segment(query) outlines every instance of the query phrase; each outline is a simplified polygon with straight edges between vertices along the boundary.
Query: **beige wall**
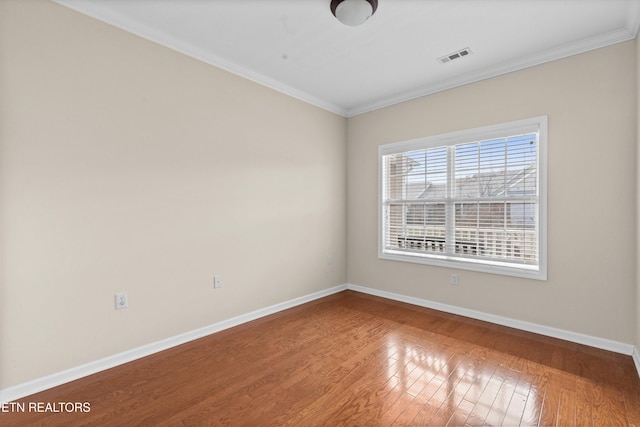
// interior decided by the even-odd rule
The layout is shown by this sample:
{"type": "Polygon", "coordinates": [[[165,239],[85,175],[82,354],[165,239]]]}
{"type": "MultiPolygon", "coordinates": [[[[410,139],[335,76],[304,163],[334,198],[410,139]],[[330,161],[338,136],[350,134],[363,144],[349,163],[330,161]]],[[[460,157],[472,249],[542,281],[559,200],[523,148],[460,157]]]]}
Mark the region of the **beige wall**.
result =
{"type": "Polygon", "coordinates": [[[8,387],[235,316],[346,282],[551,326],[640,346],[640,280],[635,271],[640,234],[634,239],[640,197],[638,92],[640,43],[629,42],[466,86],[346,120],[43,0],[0,0],[0,388],[8,387]],[[460,286],[450,286],[448,269],[377,260],[377,145],[541,115],[549,115],[549,280],[544,282],[460,271],[460,286]],[[130,309],[114,311],[114,292],[129,292],[130,309]],[[224,289],[212,290],[212,274],[223,274],[224,289]],[[327,267],[326,256],[333,255],[333,265],[327,267]]]}
{"type": "Polygon", "coordinates": [[[465,86],[355,117],[348,121],[348,278],[350,283],[626,343],[633,344],[635,331],[636,193],[635,185],[636,175],[636,43],[631,41],[465,86]],[[449,285],[450,269],[377,259],[377,148],[380,144],[478,127],[548,114],[549,123],[548,194],[548,281],[538,281],[459,270],[460,286],[449,285]]]}
{"type": "Polygon", "coordinates": [[[0,388],[11,386],[287,300],[346,283],[346,119],[291,98],[44,0],[1,0],[0,5],[0,121],[2,252],[0,388]],[[129,309],[114,310],[114,292],[128,291],[129,309]],[[225,287],[216,291],[212,287],[213,274],[222,274],[225,287]],[[333,255],[333,265],[327,266],[327,255],[333,255]]]}

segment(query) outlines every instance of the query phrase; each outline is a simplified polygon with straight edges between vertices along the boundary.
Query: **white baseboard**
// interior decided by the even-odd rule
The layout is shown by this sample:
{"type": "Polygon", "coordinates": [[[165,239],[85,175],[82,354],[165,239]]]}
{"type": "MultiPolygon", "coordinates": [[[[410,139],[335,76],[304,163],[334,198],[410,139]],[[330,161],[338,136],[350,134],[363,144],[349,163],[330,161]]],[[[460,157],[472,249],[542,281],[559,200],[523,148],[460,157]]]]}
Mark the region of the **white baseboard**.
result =
{"type": "MultiPolygon", "coordinates": [[[[634,355],[634,346],[630,344],[622,343],[606,339],[541,325],[495,315],[422,299],[356,285],[352,284],[348,284],[348,289],[368,294],[436,310],[467,317],[551,337],[627,355],[634,355]]],[[[636,351],[634,360],[640,372],[640,362],[636,351]]]]}
{"type": "Polygon", "coordinates": [[[635,366],[638,372],[639,377],[640,375],[640,355],[639,351],[637,347],[634,347],[632,356],[635,364],[635,366]]]}
{"type": "Polygon", "coordinates": [[[637,348],[632,345],[550,327],[503,317],[422,299],[351,284],[344,284],[235,317],[201,328],[162,340],[111,356],[21,384],[0,390],[0,402],[10,402],[71,381],[177,346],[241,324],[245,323],[309,302],[349,289],[355,291],[463,316],[552,337],[632,356],[640,377],[640,355],[637,348]]]}
{"type": "Polygon", "coordinates": [[[348,285],[344,284],[271,306],[229,319],[201,328],[146,345],[56,373],[21,384],[0,390],[0,402],[10,402],[71,381],[159,352],[209,335],[242,324],[309,302],[343,291],[347,289],[348,285]]]}

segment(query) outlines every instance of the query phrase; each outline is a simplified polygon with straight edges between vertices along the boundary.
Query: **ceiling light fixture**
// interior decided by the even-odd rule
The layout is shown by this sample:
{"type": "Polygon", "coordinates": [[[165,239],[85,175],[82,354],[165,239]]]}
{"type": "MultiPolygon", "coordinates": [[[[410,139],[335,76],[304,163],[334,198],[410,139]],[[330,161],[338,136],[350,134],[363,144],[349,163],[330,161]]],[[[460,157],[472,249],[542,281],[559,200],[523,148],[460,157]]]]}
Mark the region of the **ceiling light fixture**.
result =
{"type": "Polygon", "coordinates": [[[336,18],[343,24],[351,26],[357,26],[362,24],[375,13],[378,4],[378,0],[332,0],[330,5],[331,11],[336,18]]]}

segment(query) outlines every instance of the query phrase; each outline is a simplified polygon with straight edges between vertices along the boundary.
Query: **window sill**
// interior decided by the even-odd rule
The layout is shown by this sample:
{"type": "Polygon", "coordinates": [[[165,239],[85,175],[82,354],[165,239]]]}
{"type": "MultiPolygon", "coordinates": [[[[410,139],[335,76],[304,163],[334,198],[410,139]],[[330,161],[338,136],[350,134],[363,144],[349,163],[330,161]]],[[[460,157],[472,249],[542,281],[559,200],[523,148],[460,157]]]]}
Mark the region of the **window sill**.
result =
{"type": "Polygon", "coordinates": [[[447,255],[417,254],[410,254],[400,251],[391,251],[387,250],[378,254],[378,259],[422,264],[453,269],[475,271],[485,273],[503,275],[515,277],[546,281],[547,277],[546,269],[542,267],[530,265],[522,265],[514,266],[513,264],[490,261],[469,260],[453,257],[447,255]]]}

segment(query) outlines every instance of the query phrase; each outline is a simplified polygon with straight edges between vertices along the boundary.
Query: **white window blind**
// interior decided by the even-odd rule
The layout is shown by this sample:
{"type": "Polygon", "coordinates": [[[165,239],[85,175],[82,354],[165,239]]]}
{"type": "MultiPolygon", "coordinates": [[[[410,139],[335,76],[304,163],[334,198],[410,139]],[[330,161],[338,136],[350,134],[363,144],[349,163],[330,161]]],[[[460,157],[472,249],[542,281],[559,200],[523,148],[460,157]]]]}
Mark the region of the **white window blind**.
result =
{"type": "Polygon", "coordinates": [[[546,166],[543,161],[546,157],[546,117],[532,119],[450,134],[382,146],[379,150],[380,184],[380,256],[384,258],[441,265],[542,279],[546,279],[546,166]]]}

